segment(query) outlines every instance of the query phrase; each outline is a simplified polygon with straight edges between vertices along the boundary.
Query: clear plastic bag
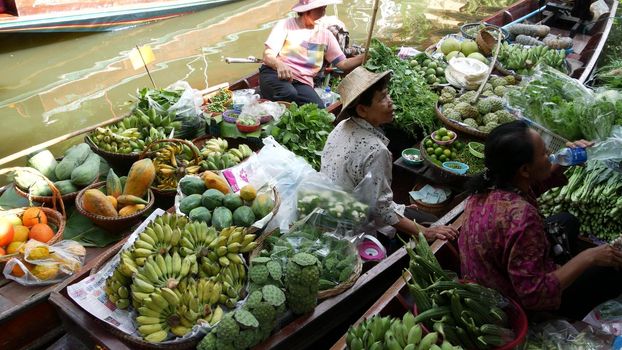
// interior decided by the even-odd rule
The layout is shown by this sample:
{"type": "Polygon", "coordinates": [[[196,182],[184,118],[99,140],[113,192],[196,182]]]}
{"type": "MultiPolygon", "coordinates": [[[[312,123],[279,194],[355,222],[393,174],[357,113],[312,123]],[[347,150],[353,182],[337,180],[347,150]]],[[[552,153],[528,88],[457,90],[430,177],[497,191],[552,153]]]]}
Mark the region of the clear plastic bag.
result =
{"type": "Polygon", "coordinates": [[[622,126],[617,125],[612,128],[611,136],[602,141],[597,143],[590,148],[589,156],[590,160],[613,161],[622,161],[622,126]]]}
{"type": "Polygon", "coordinates": [[[57,283],[79,271],[83,265],[86,252],[84,247],[75,241],[66,240],[50,245],[31,239],[25,244],[24,249],[23,259],[13,258],[7,262],[3,270],[5,278],[15,281],[22,285],[29,286],[39,286],[57,283]],[[18,272],[19,276],[14,274],[18,272]]]}
{"type": "Polygon", "coordinates": [[[285,111],[286,107],[279,103],[270,101],[264,102],[260,102],[256,99],[252,99],[243,106],[240,114],[240,118],[246,116],[253,117],[259,120],[261,118],[269,115],[277,122],[285,111]]]}
{"type": "Polygon", "coordinates": [[[595,307],[583,320],[585,322],[608,334],[616,335],[617,336],[622,335],[622,297],[618,297],[618,298],[607,301],[595,307]]]}
{"type": "Polygon", "coordinates": [[[518,349],[523,350],[604,350],[612,349],[613,337],[601,333],[591,327],[582,327],[579,329],[565,320],[554,320],[534,325],[530,325],[528,335],[526,340],[518,349]]]}

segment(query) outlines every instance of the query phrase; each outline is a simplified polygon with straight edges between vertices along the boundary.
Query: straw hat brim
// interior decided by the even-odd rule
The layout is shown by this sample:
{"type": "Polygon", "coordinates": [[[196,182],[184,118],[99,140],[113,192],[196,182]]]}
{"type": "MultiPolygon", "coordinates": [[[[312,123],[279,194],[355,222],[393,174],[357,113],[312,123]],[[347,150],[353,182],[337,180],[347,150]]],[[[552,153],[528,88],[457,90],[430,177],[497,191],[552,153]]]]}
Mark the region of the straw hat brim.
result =
{"type": "Polygon", "coordinates": [[[299,13],[301,13],[317,8],[324,6],[335,4],[341,4],[343,0],[318,0],[311,2],[308,4],[297,4],[292,7],[292,11],[299,13]]]}
{"type": "Polygon", "coordinates": [[[347,117],[346,112],[360,96],[362,94],[373,85],[388,75],[392,74],[391,70],[378,73],[369,72],[368,70],[362,67],[357,67],[344,78],[338,86],[338,90],[342,103],[342,107],[337,119],[342,119],[347,117]]]}

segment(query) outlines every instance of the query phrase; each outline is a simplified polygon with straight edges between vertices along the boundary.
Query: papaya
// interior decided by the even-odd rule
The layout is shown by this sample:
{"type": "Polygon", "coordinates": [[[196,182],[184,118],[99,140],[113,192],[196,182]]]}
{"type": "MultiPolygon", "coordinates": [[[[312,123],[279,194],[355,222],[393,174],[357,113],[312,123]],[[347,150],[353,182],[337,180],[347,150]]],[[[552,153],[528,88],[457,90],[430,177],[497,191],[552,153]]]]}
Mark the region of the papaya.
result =
{"type": "Polygon", "coordinates": [[[145,158],[134,163],[130,169],[123,192],[124,195],[133,195],[140,198],[143,198],[152,184],[155,178],[155,168],[151,159],[145,158]]]}
{"type": "Polygon", "coordinates": [[[115,209],[118,209],[118,203],[117,198],[113,197],[115,196],[107,195],[106,197],[110,202],[115,209]]]}
{"type": "Polygon", "coordinates": [[[75,185],[81,187],[87,186],[97,179],[99,175],[99,171],[100,159],[99,155],[94,153],[90,153],[85,161],[71,172],[71,182],[75,185]]]}
{"type": "Polygon", "coordinates": [[[222,202],[224,198],[224,194],[216,189],[208,189],[202,194],[201,199],[201,204],[209,210],[213,210],[218,207],[222,206],[222,202]]]}
{"type": "Polygon", "coordinates": [[[264,193],[257,195],[257,196],[250,207],[257,218],[262,218],[269,214],[274,208],[275,204],[271,196],[265,193],[264,193]]]}
{"type": "Polygon", "coordinates": [[[118,213],[104,193],[97,189],[89,189],[85,191],[82,197],[82,207],[88,212],[92,214],[97,215],[108,217],[116,217],[118,213]]]}
{"type": "Polygon", "coordinates": [[[118,214],[120,215],[118,216],[127,216],[132,215],[144,209],[146,205],[142,204],[133,204],[131,205],[127,205],[120,209],[118,214]]]}
{"type": "Polygon", "coordinates": [[[233,224],[236,226],[246,227],[250,227],[255,221],[255,216],[251,208],[246,206],[239,206],[233,213],[233,224]]]}
{"type": "Polygon", "coordinates": [[[192,221],[201,221],[206,223],[209,225],[211,221],[212,217],[211,213],[210,212],[207,208],[203,207],[199,207],[192,209],[189,213],[189,219],[192,221]]]}
{"type": "Polygon", "coordinates": [[[63,195],[74,192],[78,191],[78,188],[70,181],[72,180],[64,180],[60,181],[54,182],[55,187],[60,191],[61,195],[63,195]]]}
{"type": "Polygon", "coordinates": [[[180,189],[183,194],[187,196],[194,194],[202,194],[206,189],[205,185],[203,181],[200,177],[194,176],[187,176],[182,178],[179,184],[180,189]]]}
{"type": "Polygon", "coordinates": [[[54,156],[49,150],[45,149],[35,154],[27,160],[28,167],[29,166],[36,169],[49,179],[52,181],[56,181],[55,169],[58,163],[54,156]]]}
{"type": "Polygon", "coordinates": [[[211,189],[216,189],[225,194],[229,193],[230,191],[229,187],[225,180],[218,175],[210,171],[205,171],[202,176],[206,188],[211,189]]]}
{"type": "Polygon", "coordinates": [[[217,230],[221,230],[228,227],[232,226],[232,220],[233,220],[231,211],[225,207],[218,207],[213,211],[212,218],[212,226],[217,230]]]}
{"type": "Polygon", "coordinates": [[[233,211],[240,207],[244,204],[242,200],[239,195],[231,193],[225,195],[222,202],[224,206],[233,211]]]}
{"type": "Polygon", "coordinates": [[[202,199],[202,195],[198,194],[192,194],[186,197],[185,197],[181,200],[179,208],[181,212],[187,215],[191,212],[190,211],[196,208],[201,206],[202,199]]]}
{"type": "Polygon", "coordinates": [[[106,192],[107,194],[116,198],[120,196],[122,193],[122,185],[120,180],[112,168],[108,170],[108,172],[106,180],[106,192]]]}
{"type": "Polygon", "coordinates": [[[57,180],[65,180],[70,179],[73,170],[80,166],[86,159],[92,153],[89,147],[86,143],[82,143],[72,147],[65,152],[65,156],[58,164],[55,169],[55,173],[57,180]]]}

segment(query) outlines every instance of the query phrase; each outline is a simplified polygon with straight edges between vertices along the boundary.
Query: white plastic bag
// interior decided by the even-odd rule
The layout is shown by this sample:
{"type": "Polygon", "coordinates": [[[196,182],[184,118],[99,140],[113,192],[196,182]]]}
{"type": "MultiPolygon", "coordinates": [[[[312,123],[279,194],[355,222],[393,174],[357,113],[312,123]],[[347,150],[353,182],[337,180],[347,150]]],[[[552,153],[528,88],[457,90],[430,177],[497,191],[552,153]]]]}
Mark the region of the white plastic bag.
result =
{"type": "Polygon", "coordinates": [[[445,77],[450,84],[458,88],[463,88],[473,90],[478,88],[486,77],[488,69],[487,65],[475,59],[463,57],[457,57],[450,60],[447,68],[445,71],[445,77]]]}

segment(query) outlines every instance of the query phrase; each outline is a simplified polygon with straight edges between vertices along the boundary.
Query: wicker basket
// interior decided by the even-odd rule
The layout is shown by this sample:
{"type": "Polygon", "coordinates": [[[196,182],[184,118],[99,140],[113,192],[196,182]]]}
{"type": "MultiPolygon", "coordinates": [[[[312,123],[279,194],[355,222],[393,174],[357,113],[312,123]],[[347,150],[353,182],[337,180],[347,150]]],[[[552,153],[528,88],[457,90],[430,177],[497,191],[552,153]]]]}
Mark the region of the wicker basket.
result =
{"type": "MultiPolygon", "coordinates": [[[[348,289],[353,286],[360,276],[362,271],[362,262],[361,258],[357,255],[357,260],[356,265],[352,273],[349,278],[345,281],[330,289],[318,291],[318,299],[324,299],[338,295],[342,293],[348,289]]],[[[257,247],[253,250],[249,256],[249,262],[254,258],[259,256],[261,251],[266,248],[265,240],[277,230],[273,230],[262,235],[256,239],[257,247]]]]}
{"type": "Polygon", "coordinates": [[[91,139],[89,135],[87,135],[84,140],[90,147],[93,152],[99,155],[108,162],[108,163],[117,173],[122,174],[127,174],[133,163],[139,160],[139,153],[133,153],[125,154],[109,152],[102,149],[97,146],[91,139]]]}
{"type": "MultiPolygon", "coordinates": [[[[16,183],[14,187],[17,194],[34,202],[42,203],[50,205],[54,202],[54,196],[36,196],[24,191],[16,183]]],[[[64,203],[68,204],[72,204],[80,191],[78,190],[73,192],[61,195],[61,199],[64,203]]],[[[97,180],[96,178],[91,184],[95,183],[97,180]]]]}
{"type": "Polygon", "coordinates": [[[509,32],[505,29],[492,24],[477,22],[473,23],[469,23],[463,24],[460,28],[460,29],[462,36],[468,39],[474,40],[476,37],[472,36],[467,32],[470,28],[477,27],[481,25],[485,27],[484,28],[480,28],[487,31],[490,29],[496,30],[500,30],[503,34],[503,40],[508,40],[509,38],[509,32]]]}
{"type": "Polygon", "coordinates": [[[80,214],[88,218],[97,225],[111,232],[122,231],[132,226],[141,221],[143,214],[147,212],[154,204],[154,195],[152,191],[148,190],[147,198],[148,203],[145,208],[131,215],[120,217],[107,217],[90,213],[83,208],[82,201],[85,192],[90,189],[98,189],[105,186],[105,180],[101,182],[98,182],[87,187],[80,191],[76,198],[76,208],[80,214]]]}
{"type": "Polygon", "coordinates": [[[485,133],[478,130],[470,127],[466,125],[450,119],[445,116],[442,111],[438,103],[436,104],[435,110],[437,118],[448,128],[454,131],[468,135],[478,139],[485,140],[489,133],[485,133]]]}
{"type": "MultiPolygon", "coordinates": [[[[442,217],[445,214],[451,209],[452,199],[452,195],[450,195],[447,200],[443,202],[435,204],[426,203],[418,200],[414,200],[411,198],[409,198],[411,204],[416,204],[419,209],[426,212],[434,215],[438,217],[442,217]]],[[[415,191],[419,190],[426,185],[423,183],[417,183],[412,190],[415,191]]],[[[433,187],[439,187],[444,188],[446,187],[436,185],[433,187]]]]}
{"type": "MultiPolygon", "coordinates": [[[[140,338],[135,337],[124,332],[118,329],[112,325],[97,318],[95,318],[106,330],[125,343],[132,349],[151,349],[158,350],[163,349],[180,350],[195,349],[199,342],[205,335],[201,333],[185,339],[177,339],[175,343],[166,342],[157,344],[147,342],[140,338]]],[[[110,249],[101,255],[91,270],[90,275],[96,274],[113,256],[119,252],[121,247],[118,249],[110,249]]]]}
{"type": "Polygon", "coordinates": [[[490,56],[495,45],[496,45],[497,40],[487,29],[481,29],[478,33],[475,40],[481,52],[486,56],[490,56]]]}

